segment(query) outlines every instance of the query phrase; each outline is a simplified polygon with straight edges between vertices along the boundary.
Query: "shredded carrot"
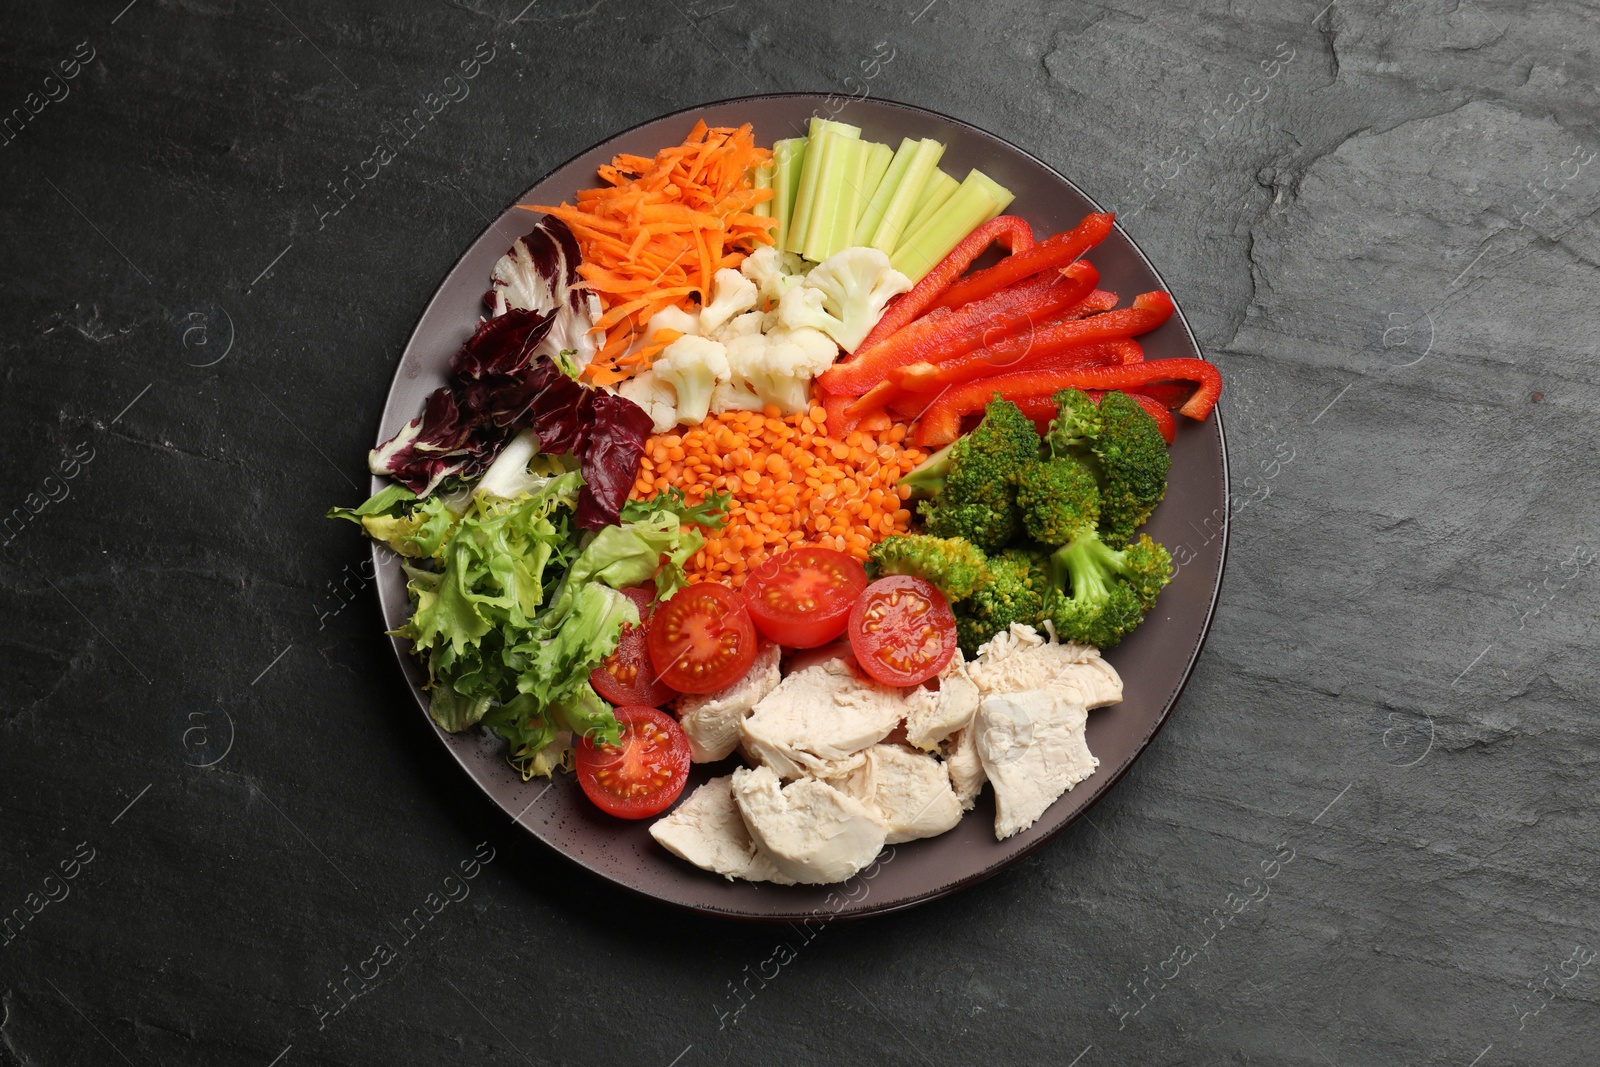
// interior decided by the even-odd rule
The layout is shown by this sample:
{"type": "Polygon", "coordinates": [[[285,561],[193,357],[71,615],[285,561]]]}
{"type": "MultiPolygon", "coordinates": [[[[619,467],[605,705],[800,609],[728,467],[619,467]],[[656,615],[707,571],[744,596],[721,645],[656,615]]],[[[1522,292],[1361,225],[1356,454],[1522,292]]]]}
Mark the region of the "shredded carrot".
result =
{"type": "Polygon", "coordinates": [[[572,229],[584,260],[577,269],[586,286],[597,294],[605,313],[594,329],[606,335],[599,352],[585,370],[585,377],[595,385],[615,384],[648,365],[642,350],[623,360],[654,314],[666,307],[710,302],[716,270],[737,267],[756,246],[772,243],[773,219],[752,214],[751,209],[772,197],[772,190],[752,188],[752,172],[771,158],[770,150],[755,145],[751,126],[712,129],[699,120],[683,144],[661,150],[653,159],[622,153],[596,171],[604,186],[578,192],[574,204],[523,206],[562,219],[572,229]]]}
{"type": "Polygon", "coordinates": [[[698,426],[648,439],[632,496],[645,499],[672,485],[681,488],[689,502],[698,503],[717,491],[732,494],[723,528],[706,534],[706,542],[685,567],[691,581],[717,581],[739,587],[751,569],[776,552],[803,545],[837,549],[865,562],[871,544],[910,528],[909,491],[897,489],[896,482],[926,457],[908,443],[905,424],[885,424],[879,433],[853,431],[841,439],[827,436],[826,411],[820,406],[783,419],[771,405],[763,412],[729,412],[712,416],[698,426]]]}

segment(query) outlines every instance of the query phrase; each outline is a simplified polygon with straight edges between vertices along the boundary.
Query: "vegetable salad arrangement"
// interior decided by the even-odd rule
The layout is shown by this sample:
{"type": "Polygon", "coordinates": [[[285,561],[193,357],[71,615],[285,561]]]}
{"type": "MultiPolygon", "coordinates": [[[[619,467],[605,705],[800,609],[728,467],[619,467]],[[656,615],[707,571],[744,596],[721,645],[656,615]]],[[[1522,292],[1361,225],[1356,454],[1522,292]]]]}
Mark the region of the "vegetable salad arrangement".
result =
{"type": "Polygon", "coordinates": [[[1221,390],[1217,369],[1202,359],[1145,360],[1137,336],[1161,327],[1175,310],[1165,292],[1138,293],[1124,306],[1085,257],[1112,232],[1108,213],[1041,239],[1007,210],[1013,194],[976,168],[960,179],[940,168],[945,146],[931,139],[875,144],[854,125],[814,118],[806,136],[757,145],[752,128],[695,128],[651,157],[620,154],[568,202],[527,207],[539,217],[492,269],[480,322],[417,417],[371,452],[370,469],[393,483],[356,508],[332,509],[401,556],[413,613],[399,631],[427,669],[431,717],[445,731],[492,730],[524,777],[570,771],[597,807],[622,819],[657,817],[651,833],[671,853],[729,878],[812,884],[849,878],[889,843],[948,831],[992,783],[999,838],[1021,831],[1098,764],[1083,741],[1088,710],[1120,700],[1121,679],[1099,654],[1140,624],[1172,574],[1169,554],[1140,529],[1163,498],[1179,418],[1206,419],[1221,390]],[[691,763],[723,762],[727,771],[683,797],[691,763]],[[994,265],[971,269],[993,247],[994,265]]]}

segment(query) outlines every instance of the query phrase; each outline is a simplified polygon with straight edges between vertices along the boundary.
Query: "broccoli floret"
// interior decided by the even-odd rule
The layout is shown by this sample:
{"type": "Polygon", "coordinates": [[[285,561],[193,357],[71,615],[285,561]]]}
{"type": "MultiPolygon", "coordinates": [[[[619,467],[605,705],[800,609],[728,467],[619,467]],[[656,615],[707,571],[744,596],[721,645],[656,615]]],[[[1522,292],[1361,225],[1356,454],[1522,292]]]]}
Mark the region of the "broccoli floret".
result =
{"type": "Polygon", "coordinates": [[[1142,621],[1171,575],[1171,558],[1167,551],[1145,534],[1125,549],[1113,549],[1094,530],[1085,530],[1050,557],[1054,590],[1047,613],[1062,640],[1069,640],[1104,648],[1114,645],[1142,621]]]}
{"type": "Polygon", "coordinates": [[[1041,623],[1052,585],[1046,557],[1041,553],[1013,548],[989,560],[988,579],[967,598],[954,604],[959,644],[964,654],[970,657],[991,638],[1016,622],[1037,627],[1041,623]]]}
{"type": "Polygon", "coordinates": [[[1136,402],[1120,391],[1106,392],[1098,406],[1079,390],[1063,390],[1054,397],[1060,409],[1045,440],[1052,457],[1077,459],[1095,475],[1101,494],[1099,528],[1110,542],[1120,544],[1130,539],[1164,497],[1171,458],[1155,420],[1136,402]]]}
{"type": "Polygon", "coordinates": [[[919,534],[891,536],[871,548],[870,557],[877,575],[903,574],[922,578],[935,585],[952,603],[968,596],[988,577],[988,560],[982,552],[962,538],[943,538],[919,534]]]}
{"type": "Polygon", "coordinates": [[[953,443],[938,450],[899,480],[898,485],[911,487],[913,498],[927,498],[936,496],[944,490],[950,467],[950,452],[955,447],[953,443]]]}
{"type": "Polygon", "coordinates": [[[987,405],[984,418],[974,430],[951,445],[944,487],[935,500],[918,505],[929,534],[941,537],[962,537],[985,552],[998,551],[1014,538],[1020,526],[1011,480],[1021,466],[1038,458],[1041,441],[1031,421],[1015,404],[997,399],[987,405]]]}
{"type": "Polygon", "coordinates": [[[1066,544],[1084,530],[1093,530],[1098,524],[1101,508],[1101,499],[1096,477],[1086,466],[1074,458],[1053,458],[1033,461],[1024,465],[1015,476],[1016,501],[1023,525],[1030,537],[1039,542],[1053,546],[1066,544]]]}

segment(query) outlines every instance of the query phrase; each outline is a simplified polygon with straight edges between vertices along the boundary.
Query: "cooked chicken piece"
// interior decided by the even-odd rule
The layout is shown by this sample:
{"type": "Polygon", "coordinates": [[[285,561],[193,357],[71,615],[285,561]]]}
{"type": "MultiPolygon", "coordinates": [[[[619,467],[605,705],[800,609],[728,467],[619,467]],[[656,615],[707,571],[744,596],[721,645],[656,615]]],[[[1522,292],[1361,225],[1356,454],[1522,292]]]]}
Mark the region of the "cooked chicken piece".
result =
{"type": "Polygon", "coordinates": [[[901,690],[858,676],[847,661],[836,659],[793,673],[783,679],[780,685],[760,701],[740,726],[741,745],[752,761],[772,768],[784,779],[841,772],[836,764],[882,740],[898,725],[906,709],[901,690]]]}
{"type": "Polygon", "coordinates": [[[995,831],[999,840],[1030,827],[1061,794],[1091,775],[1100,762],[1089,752],[1084,735],[1088,709],[1055,687],[984,697],[972,728],[977,731],[976,746],[984,771],[995,788],[997,813],[995,831]]]}
{"type": "Polygon", "coordinates": [[[732,793],[751,839],[770,856],[779,871],[800,883],[822,884],[845,881],[872,862],[884,846],[888,827],[861,802],[819,779],[802,778],[785,786],[771,767],[741,768],[732,775],[732,793]]]}
{"type": "Polygon", "coordinates": [[[720,692],[705,695],[683,694],[677,699],[677,707],[681,725],[688,739],[693,762],[711,762],[725,758],[733,752],[739,741],[739,725],[758,702],[779,685],[781,678],[779,665],[781,649],[775,642],[762,641],[751,669],[742,678],[720,692]]]}
{"type": "Polygon", "coordinates": [[[977,709],[980,694],[976,685],[969,676],[959,649],[940,676],[938,690],[920,687],[910,690],[906,697],[907,713],[905,727],[907,740],[916,747],[932,752],[951,734],[965,726],[977,709]]]}
{"type": "Polygon", "coordinates": [[[987,779],[977,748],[975,727],[971,723],[951,736],[944,745],[944,763],[954,791],[964,811],[971,810],[987,779]]]}
{"type": "Polygon", "coordinates": [[[792,885],[794,880],[781,873],[768,855],[753,843],[731,791],[732,776],[721,776],[710,780],[698,788],[669,814],[651,825],[650,834],[667,850],[701,868],[727,877],[792,885]]]}
{"type": "Polygon", "coordinates": [[[1121,701],[1122,681],[1113,667],[1102,659],[1098,650],[1090,646],[1048,641],[1031,627],[1014,623],[1007,632],[1001,632],[980,648],[976,658],[967,668],[968,675],[983,695],[1013,693],[1042,688],[1058,683],[1073,692],[1068,695],[1092,709],[1121,701]]]}
{"type": "Polygon", "coordinates": [[[842,778],[829,779],[829,783],[859,800],[888,826],[887,843],[892,844],[940,835],[959,823],[963,809],[943,764],[930,755],[897,745],[880,744],[867,749],[862,766],[842,778]]]}

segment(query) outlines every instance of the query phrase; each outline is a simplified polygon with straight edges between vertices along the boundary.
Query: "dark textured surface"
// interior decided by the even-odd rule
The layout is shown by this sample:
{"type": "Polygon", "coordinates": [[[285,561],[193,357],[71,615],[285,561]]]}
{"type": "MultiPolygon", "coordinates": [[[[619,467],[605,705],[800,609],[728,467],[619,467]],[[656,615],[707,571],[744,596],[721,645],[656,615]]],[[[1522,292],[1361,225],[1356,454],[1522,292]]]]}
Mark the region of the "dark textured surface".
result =
{"type": "Polygon", "coordinates": [[[1600,1032],[1600,904],[1596,903],[1594,610],[1597,254],[1596,11],[1565,4],[1155,4],[625,5],[615,2],[461,3],[350,8],[144,0],[9,11],[0,33],[0,107],[63,90],[2,147],[4,506],[32,516],[6,546],[0,714],[0,908],[40,909],[0,951],[0,1064],[706,1063],[1592,1064],[1600,1032]],[[620,127],[696,101],[783,88],[869,93],[944,110],[1028,147],[1113,208],[1166,276],[1229,383],[1223,399],[1240,499],[1219,622],[1172,723],[1107,801],[1050,847],[978,889],[887,919],[800,933],[733,927],[634,902],[530,846],[471,789],[413,715],[360,572],[362,545],[320,512],[359,494],[361,464],[397,352],[438,279],[494,212],[547,169],[620,127]],[[477,76],[336,216],[327,188],[482,42],[495,51],[477,76]],[[483,843],[490,861],[408,941],[403,924],[483,843]],[[380,975],[343,1009],[329,987],[348,967],[380,975]],[[65,85],[44,78],[85,39],[96,55],[65,85]],[[868,81],[859,66],[882,40],[895,56],[868,81]]]}

